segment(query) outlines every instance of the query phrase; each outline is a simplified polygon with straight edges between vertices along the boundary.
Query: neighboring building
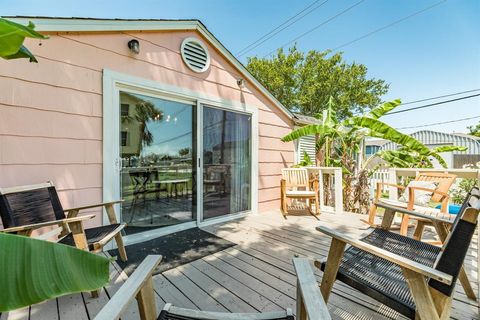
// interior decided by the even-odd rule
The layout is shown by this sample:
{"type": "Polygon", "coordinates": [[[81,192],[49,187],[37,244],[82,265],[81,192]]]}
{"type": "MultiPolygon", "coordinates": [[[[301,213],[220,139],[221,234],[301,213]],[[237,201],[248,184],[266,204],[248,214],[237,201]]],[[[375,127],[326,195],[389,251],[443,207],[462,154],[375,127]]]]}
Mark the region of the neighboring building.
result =
{"type": "MultiPolygon", "coordinates": [[[[462,151],[446,152],[441,154],[447,163],[449,168],[461,168],[466,164],[472,164],[480,161],[480,137],[459,133],[445,133],[428,130],[422,130],[411,134],[409,134],[430,148],[453,145],[467,147],[467,151],[462,151]]],[[[389,141],[381,147],[381,150],[396,150],[398,145],[389,141]]],[[[431,159],[435,167],[441,167],[435,159],[431,159]]]]}
{"type": "MultiPolygon", "coordinates": [[[[309,136],[304,136],[299,139],[295,140],[295,163],[299,163],[303,160],[305,151],[309,155],[310,159],[315,163],[316,155],[316,150],[315,146],[316,142],[316,139],[315,135],[307,135],[309,136]]],[[[293,113],[294,116],[295,128],[299,128],[306,125],[315,124],[319,124],[321,121],[313,117],[304,115],[297,113],[293,113]]]]}
{"type": "Polygon", "coordinates": [[[377,138],[376,138],[369,137],[365,138],[365,159],[367,159],[376,153],[380,150],[382,146],[388,142],[388,140],[377,138]]]}
{"type": "MultiPolygon", "coordinates": [[[[142,20],[18,17],[6,18],[25,25],[32,20],[37,30],[50,36],[49,40],[26,39],[26,45],[38,59],[38,64],[28,63],[26,59],[0,61],[0,187],[40,183],[50,180],[55,183],[64,206],[69,207],[119,198],[127,200],[118,211],[119,218],[133,226],[168,227],[168,232],[242,216],[250,212],[261,212],[279,207],[281,169],[292,165],[296,160],[294,143],[285,143],[279,140],[294,128],[294,116],[262,86],[226,48],[197,20],[142,20]],[[182,192],[172,200],[163,198],[166,190],[172,195],[172,188],[182,192]]],[[[96,211],[97,216],[90,224],[102,224],[102,215],[96,211]]]]}

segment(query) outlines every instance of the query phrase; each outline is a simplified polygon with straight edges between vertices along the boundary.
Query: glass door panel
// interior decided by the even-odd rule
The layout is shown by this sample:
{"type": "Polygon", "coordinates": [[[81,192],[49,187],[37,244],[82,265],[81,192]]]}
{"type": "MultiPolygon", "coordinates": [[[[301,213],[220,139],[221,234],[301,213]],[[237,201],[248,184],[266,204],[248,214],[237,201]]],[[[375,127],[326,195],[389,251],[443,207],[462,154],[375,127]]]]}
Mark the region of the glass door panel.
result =
{"type": "Polygon", "coordinates": [[[120,182],[123,201],[121,211],[122,220],[128,224],[126,231],[129,234],[156,228],[174,225],[185,222],[196,220],[196,160],[195,140],[196,136],[194,128],[195,110],[193,105],[156,98],[132,93],[120,92],[120,156],[122,161],[120,182]]]}
{"type": "Polygon", "coordinates": [[[203,219],[217,217],[251,210],[251,116],[244,114],[203,106],[203,219]]]}

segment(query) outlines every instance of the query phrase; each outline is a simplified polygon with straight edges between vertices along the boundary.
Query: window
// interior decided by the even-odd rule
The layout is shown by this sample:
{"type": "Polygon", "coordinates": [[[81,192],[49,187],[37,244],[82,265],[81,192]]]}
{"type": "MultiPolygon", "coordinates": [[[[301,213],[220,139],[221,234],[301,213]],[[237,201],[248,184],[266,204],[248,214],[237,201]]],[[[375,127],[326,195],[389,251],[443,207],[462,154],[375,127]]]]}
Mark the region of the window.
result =
{"type": "Polygon", "coordinates": [[[121,134],[121,146],[127,146],[128,144],[128,132],[126,131],[122,131],[121,134]]]}
{"type": "Polygon", "coordinates": [[[365,152],[367,156],[370,156],[374,154],[379,151],[380,147],[381,146],[370,145],[372,146],[366,146],[366,150],[365,152]]]}
{"type": "Polygon", "coordinates": [[[121,104],[121,115],[122,117],[126,117],[129,116],[129,104],[121,104]]]}

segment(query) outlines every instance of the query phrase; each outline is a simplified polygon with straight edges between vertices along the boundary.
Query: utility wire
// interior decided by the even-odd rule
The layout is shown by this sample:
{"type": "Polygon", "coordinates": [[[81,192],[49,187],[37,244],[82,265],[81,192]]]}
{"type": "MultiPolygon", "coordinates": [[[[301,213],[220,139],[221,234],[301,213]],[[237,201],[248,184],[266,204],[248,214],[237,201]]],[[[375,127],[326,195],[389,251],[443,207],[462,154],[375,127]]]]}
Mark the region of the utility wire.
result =
{"type": "Polygon", "coordinates": [[[324,1],[315,7],[315,5],[321,0],[317,0],[278,26],[272,30],[256,40],[241,50],[236,54],[239,57],[244,55],[259,46],[290,26],[294,24],[302,19],[306,16],[319,8],[329,1],[329,0],[324,1]]]}
{"type": "Polygon", "coordinates": [[[448,97],[462,94],[469,93],[473,92],[480,91],[480,87],[479,89],[475,89],[459,92],[443,95],[434,97],[426,98],[418,100],[408,102],[400,104],[403,105],[413,104],[415,103],[427,101],[432,100],[436,100],[436,99],[448,97]]]}
{"type": "Polygon", "coordinates": [[[389,112],[384,115],[389,115],[406,112],[414,110],[426,108],[438,105],[449,103],[461,100],[473,98],[479,96],[480,96],[480,94],[476,94],[468,96],[453,99],[442,101],[426,105],[425,105],[414,107],[407,109],[389,112]]]}
{"type": "Polygon", "coordinates": [[[376,33],[384,30],[404,21],[422,13],[431,9],[447,1],[448,0],[443,0],[439,2],[438,2],[419,11],[417,11],[411,14],[393,22],[381,27],[366,34],[355,39],[338,46],[331,51],[336,51],[341,48],[345,47],[356,42],[368,37],[376,33]]]}
{"type": "Polygon", "coordinates": [[[333,20],[349,11],[360,4],[366,0],[360,0],[351,6],[345,9],[333,16],[312,28],[308,30],[292,40],[289,41],[285,43],[280,47],[276,49],[271,51],[262,57],[264,58],[270,55],[278,50],[278,49],[283,48],[288,45],[294,42],[316,30],[326,24],[333,20]]]}
{"type": "Polygon", "coordinates": [[[479,118],[480,118],[480,116],[473,116],[475,117],[471,117],[459,119],[442,122],[433,123],[422,125],[406,127],[395,128],[398,129],[408,129],[425,127],[438,125],[451,123],[463,121],[479,118]]]}

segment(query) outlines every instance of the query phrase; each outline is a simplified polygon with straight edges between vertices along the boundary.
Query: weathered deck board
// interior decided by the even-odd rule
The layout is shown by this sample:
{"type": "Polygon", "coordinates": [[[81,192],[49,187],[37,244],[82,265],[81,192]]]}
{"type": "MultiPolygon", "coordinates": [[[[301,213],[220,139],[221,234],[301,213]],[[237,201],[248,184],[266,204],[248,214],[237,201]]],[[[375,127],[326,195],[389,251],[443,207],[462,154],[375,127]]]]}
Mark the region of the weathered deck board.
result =
{"type": "MultiPolygon", "coordinates": [[[[364,224],[359,221],[359,216],[340,216],[325,214],[321,215],[319,222],[312,216],[291,215],[284,219],[279,212],[272,212],[260,215],[252,215],[240,220],[209,226],[206,230],[238,244],[233,247],[154,276],[154,288],[156,292],[157,310],[161,309],[167,301],[177,306],[195,309],[235,312],[262,312],[291,308],[295,310],[296,280],[291,258],[303,255],[312,259],[326,257],[331,239],[313,229],[318,223],[327,224],[344,232],[364,233],[366,229],[364,224]]],[[[99,298],[93,300],[88,293],[66,296],[27,308],[0,315],[0,320],[24,319],[41,320],[93,319],[102,307],[124,282],[128,278],[114,262],[110,269],[110,284],[102,290],[99,298]]],[[[328,306],[333,319],[404,319],[398,313],[340,282],[336,281],[328,306]]],[[[452,319],[479,319],[480,309],[478,302],[467,299],[461,286],[457,285],[453,303],[452,319]]],[[[466,259],[466,268],[474,288],[480,295],[479,276],[479,258],[478,231],[466,259]]],[[[134,300],[127,309],[122,319],[138,319],[138,310],[134,300]]],[[[316,280],[321,281],[322,272],[314,268],[316,280]]]]}

